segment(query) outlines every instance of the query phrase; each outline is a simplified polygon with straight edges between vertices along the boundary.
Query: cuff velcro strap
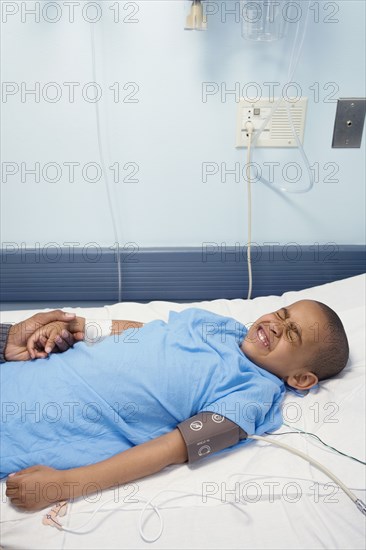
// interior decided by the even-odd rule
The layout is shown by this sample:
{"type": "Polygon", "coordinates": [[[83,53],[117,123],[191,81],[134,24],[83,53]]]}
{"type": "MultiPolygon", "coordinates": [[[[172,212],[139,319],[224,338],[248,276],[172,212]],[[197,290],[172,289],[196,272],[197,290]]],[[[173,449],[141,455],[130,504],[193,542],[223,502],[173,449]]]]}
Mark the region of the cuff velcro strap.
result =
{"type": "Polygon", "coordinates": [[[245,439],[248,435],[238,425],[225,417],[208,411],[204,411],[177,425],[184,440],[187,448],[188,458],[188,462],[192,463],[210,454],[234,445],[238,443],[240,439],[245,439]]]}

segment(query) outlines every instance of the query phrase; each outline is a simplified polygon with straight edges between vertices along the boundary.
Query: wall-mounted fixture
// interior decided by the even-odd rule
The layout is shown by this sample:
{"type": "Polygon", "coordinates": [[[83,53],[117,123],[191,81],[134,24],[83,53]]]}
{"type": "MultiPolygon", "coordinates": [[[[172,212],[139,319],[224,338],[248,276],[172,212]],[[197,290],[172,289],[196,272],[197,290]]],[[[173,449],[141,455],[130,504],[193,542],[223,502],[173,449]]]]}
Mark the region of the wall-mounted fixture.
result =
{"type": "Polygon", "coordinates": [[[294,136],[293,129],[290,122],[289,115],[301,145],[303,142],[305,121],[307,106],[307,98],[303,97],[295,101],[283,103],[271,114],[274,102],[267,97],[253,103],[250,99],[245,98],[241,98],[238,105],[237,118],[236,147],[248,147],[249,137],[246,131],[246,127],[248,122],[252,123],[253,132],[259,131],[263,125],[263,129],[258,138],[256,143],[256,147],[297,147],[298,143],[294,136]]]}
{"type": "Polygon", "coordinates": [[[366,98],[341,98],[338,100],[333,137],[332,148],[360,148],[361,146],[362,137],[366,108],[366,98]]]}
{"type": "Polygon", "coordinates": [[[190,0],[185,2],[185,11],[186,15],[185,26],[185,30],[196,30],[201,31],[207,29],[207,18],[204,12],[203,4],[201,0],[190,0]]]}

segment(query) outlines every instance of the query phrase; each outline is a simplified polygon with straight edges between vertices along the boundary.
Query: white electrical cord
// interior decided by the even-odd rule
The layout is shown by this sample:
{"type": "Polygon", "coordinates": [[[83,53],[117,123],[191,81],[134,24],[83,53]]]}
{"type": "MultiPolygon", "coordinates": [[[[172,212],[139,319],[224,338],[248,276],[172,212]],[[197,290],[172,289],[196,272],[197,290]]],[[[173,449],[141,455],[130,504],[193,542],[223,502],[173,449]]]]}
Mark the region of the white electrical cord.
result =
{"type": "MultiPolygon", "coordinates": [[[[96,116],[97,136],[99,154],[106,187],[109,208],[111,216],[114,236],[116,244],[117,265],[118,279],[118,302],[121,302],[122,284],[121,264],[119,246],[120,242],[118,228],[118,224],[117,224],[111,196],[110,184],[103,151],[101,133],[101,128],[99,106],[98,101],[95,101],[96,116]]],[[[90,23],[92,61],[92,71],[93,81],[97,83],[96,68],[95,41],[94,32],[94,24],[90,23]]],[[[115,201],[116,205],[117,201],[115,201]]]]}
{"type": "Polygon", "coordinates": [[[306,460],[324,473],[334,481],[346,494],[356,505],[359,510],[366,516],[366,507],[365,503],[361,500],[351,491],[347,488],[345,484],[328,469],[317,461],[305,453],[297,449],[286,444],[267,437],[260,436],[256,435],[248,435],[249,439],[259,440],[270,443],[285,449],[290,452],[297,455],[306,460]]]}
{"type": "MultiPolygon", "coordinates": [[[[299,33],[301,19],[297,22],[296,33],[294,39],[294,43],[293,47],[287,75],[287,83],[292,82],[300,57],[307,29],[308,24],[311,0],[308,0],[307,4],[305,21],[302,34],[300,38],[299,46],[297,48],[297,41],[299,33]]],[[[309,183],[307,187],[299,190],[287,188],[285,185],[281,184],[279,188],[281,191],[291,193],[305,193],[311,190],[314,184],[314,178],[308,158],[300,141],[293,123],[288,102],[286,102],[286,108],[289,122],[301,156],[307,169],[309,178],[309,183]]],[[[271,118],[285,99],[281,96],[273,105],[268,115],[258,130],[254,132],[254,136],[251,145],[253,150],[259,137],[271,118]]],[[[272,183],[260,175],[257,180],[274,189],[272,183]]]]}
{"type": "Polygon", "coordinates": [[[252,277],[251,254],[252,226],[252,206],[251,183],[251,169],[250,165],[251,159],[251,147],[253,131],[254,128],[252,122],[247,122],[246,127],[248,139],[247,152],[246,174],[247,178],[247,199],[248,203],[247,207],[248,223],[248,233],[247,254],[248,276],[248,293],[247,297],[248,301],[251,297],[252,289],[252,277]]]}

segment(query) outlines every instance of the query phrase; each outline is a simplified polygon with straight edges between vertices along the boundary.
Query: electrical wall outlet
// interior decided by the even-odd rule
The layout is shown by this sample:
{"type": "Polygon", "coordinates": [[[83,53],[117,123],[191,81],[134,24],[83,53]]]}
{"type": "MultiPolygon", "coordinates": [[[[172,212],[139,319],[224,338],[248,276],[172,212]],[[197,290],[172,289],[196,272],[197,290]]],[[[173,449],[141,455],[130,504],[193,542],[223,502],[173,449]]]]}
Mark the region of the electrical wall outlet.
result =
{"type": "Polygon", "coordinates": [[[366,98],[342,98],[338,100],[333,136],[332,148],[360,148],[361,146],[362,137],[366,108],[366,98]]]}
{"type": "MultiPolygon", "coordinates": [[[[290,116],[299,139],[302,144],[303,142],[305,120],[307,105],[307,98],[304,97],[294,102],[283,100],[269,120],[256,142],[256,147],[297,147],[297,142],[294,136],[293,130],[289,121],[290,116]],[[288,114],[287,104],[289,107],[290,115],[288,114]]],[[[246,123],[250,121],[253,124],[254,130],[259,130],[273,107],[277,100],[264,99],[254,102],[246,98],[241,98],[238,105],[236,143],[236,147],[247,147],[249,140],[246,128],[246,123]]]]}

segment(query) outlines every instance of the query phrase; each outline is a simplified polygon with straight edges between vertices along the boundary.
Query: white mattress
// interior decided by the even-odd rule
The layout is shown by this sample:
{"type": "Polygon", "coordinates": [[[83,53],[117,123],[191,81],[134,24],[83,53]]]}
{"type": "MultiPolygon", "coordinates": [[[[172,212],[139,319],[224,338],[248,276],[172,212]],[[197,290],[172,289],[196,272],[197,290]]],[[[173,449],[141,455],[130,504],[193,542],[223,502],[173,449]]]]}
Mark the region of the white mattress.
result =
{"type": "MultiPolygon", "coordinates": [[[[104,501],[115,499],[97,512],[82,534],[67,533],[42,524],[43,511],[32,513],[19,512],[8,503],[5,494],[5,483],[1,483],[1,546],[5,549],[139,549],[143,548],[196,549],[362,549],[365,544],[365,520],[352,501],[321,472],[300,458],[269,444],[257,442],[207,459],[194,467],[186,465],[172,466],[162,472],[121,488],[69,503],[67,515],[61,520],[67,528],[78,529],[104,501]],[[146,500],[164,489],[175,490],[182,493],[166,492],[154,499],[164,521],[163,533],[155,543],[144,542],[139,533],[139,517],[146,500]],[[215,498],[205,500],[201,495],[209,490],[215,498]],[[247,503],[239,505],[239,497],[247,503]],[[185,493],[197,493],[191,497],[185,493]]],[[[350,455],[365,461],[365,276],[363,275],[297,292],[289,292],[280,297],[272,296],[250,300],[219,300],[187,304],[156,301],[148,304],[124,303],[98,308],[67,308],[87,317],[137,320],[144,322],[159,318],[167,320],[169,310],[182,310],[193,305],[249,323],[264,313],[302,298],[312,298],[325,302],[338,312],[346,328],[351,348],[350,362],[340,376],[322,383],[319,388],[303,398],[288,392],[284,404],[285,421],[293,426],[316,434],[330,445],[350,455]]],[[[359,463],[333,452],[309,436],[290,434],[275,437],[309,454],[328,467],[360,498],[365,500],[365,467],[359,463]]],[[[147,537],[154,537],[160,526],[157,516],[149,512],[145,515],[144,532],[147,537]]],[[[3,312],[1,322],[14,322],[29,317],[33,311],[3,312]]],[[[277,432],[290,431],[286,426],[277,432]]]]}

